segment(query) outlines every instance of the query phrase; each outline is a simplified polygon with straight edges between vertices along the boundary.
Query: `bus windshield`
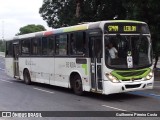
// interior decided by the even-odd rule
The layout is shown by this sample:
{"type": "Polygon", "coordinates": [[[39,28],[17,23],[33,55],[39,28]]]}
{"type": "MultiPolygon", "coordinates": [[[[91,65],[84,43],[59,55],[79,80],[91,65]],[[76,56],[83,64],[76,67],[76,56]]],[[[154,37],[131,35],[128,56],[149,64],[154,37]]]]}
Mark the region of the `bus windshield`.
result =
{"type": "Polygon", "coordinates": [[[116,69],[132,69],[143,68],[148,66],[151,65],[151,45],[150,43],[151,41],[149,36],[135,35],[120,35],[110,36],[106,35],[105,38],[105,60],[106,66],[116,69]]]}

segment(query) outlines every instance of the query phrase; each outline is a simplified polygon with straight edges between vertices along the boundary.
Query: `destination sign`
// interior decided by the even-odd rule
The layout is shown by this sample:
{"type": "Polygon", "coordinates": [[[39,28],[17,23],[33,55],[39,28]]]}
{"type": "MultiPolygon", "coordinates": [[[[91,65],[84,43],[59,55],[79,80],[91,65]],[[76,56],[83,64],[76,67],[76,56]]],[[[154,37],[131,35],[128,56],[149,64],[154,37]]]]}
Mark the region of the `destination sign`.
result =
{"type": "Polygon", "coordinates": [[[139,33],[144,34],[149,34],[149,30],[147,25],[145,24],[131,23],[109,23],[105,24],[105,25],[104,29],[105,33],[125,33],[125,34],[129,33],[127,34],[132,33],[136,33],[141,34],[139,33]]]}

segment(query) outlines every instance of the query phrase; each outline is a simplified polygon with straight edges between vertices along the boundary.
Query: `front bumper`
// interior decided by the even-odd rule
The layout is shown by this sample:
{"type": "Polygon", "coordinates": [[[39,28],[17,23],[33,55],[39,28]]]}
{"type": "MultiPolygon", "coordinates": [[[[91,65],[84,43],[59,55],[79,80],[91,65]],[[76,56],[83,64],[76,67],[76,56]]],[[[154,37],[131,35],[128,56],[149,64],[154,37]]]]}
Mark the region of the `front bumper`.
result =
{"type": "Polygon", "coordinates": [[[103,94],[107,94],[106,95],[110,94],[119,93],[132,91],[141,90],[149,89],[153,89],[154,77],[149,80],[143,81],[124,82],[118,83],[113,83],[110,81],[106,80],[106,82],[104,79],[103,86],[103,90],[104,88],[103,94]]]}

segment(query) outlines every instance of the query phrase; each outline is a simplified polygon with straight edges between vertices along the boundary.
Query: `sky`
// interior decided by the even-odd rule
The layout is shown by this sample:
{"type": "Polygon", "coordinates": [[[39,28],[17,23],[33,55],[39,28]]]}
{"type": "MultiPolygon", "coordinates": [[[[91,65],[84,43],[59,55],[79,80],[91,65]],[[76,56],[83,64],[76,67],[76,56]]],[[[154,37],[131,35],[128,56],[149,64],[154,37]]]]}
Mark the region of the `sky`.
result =
{"type": "Polygon", "coordinates": [[[19,33],[19,31],[20,27],[27,26],[25,25],[32,24],[38,24],[42,25],[48,30],[52,29],[48,27],[47,24],[40,15],[39,12],[39,8],[42,6],[43,0],[0,0],[0,39],[5,38],[3,39],[14,37],[15,35],[15,34],[19,33]]]}

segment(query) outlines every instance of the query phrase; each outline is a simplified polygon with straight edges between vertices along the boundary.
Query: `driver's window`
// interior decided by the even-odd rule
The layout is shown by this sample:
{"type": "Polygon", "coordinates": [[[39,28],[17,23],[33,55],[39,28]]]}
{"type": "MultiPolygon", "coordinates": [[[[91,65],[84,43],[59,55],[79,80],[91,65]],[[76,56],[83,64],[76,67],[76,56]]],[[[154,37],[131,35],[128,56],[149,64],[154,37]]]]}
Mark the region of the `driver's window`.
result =
{"type": "Polygon", "coordinates": [[[120,37],[122,38],[117,38],[117,45],[118,57],[121,58],[126,58],[128,49],[129,48],[128,45],[129,47],[127,40],[126,41],[125,37],[120,37]]]}
{"type": "Polygon", "coordinates": [[[108,57],[112,59],[118,58],[118,54],[117,45],[117,41],[116,37],[112,36],[114,37],[106,37],[105,40],[105,53],[106,57],[108,57]]]}

